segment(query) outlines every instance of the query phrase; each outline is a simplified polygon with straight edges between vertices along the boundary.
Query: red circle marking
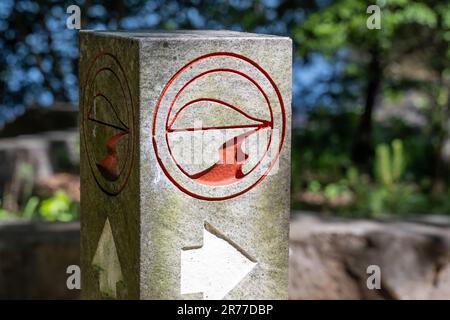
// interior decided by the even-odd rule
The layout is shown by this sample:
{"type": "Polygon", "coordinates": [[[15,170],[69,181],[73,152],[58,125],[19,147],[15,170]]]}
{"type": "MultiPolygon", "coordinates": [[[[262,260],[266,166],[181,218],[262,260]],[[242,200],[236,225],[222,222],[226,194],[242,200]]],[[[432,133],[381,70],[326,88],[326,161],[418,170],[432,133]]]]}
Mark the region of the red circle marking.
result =
{"type": "MultiPolygon", "coordinates": [[[[286,120],[284,104],[280,91],[271,77],[262,67],[252,60],[242,55],[230,52],[215,52],[198,57],[187,64],[174,74],[165,86],[158,98],[153,114],[152,127],[152,142],[156,158],[162,170],[168,179],[181,191],[197,199],[211,201],[218,201],[230,199],[241,195],[252,189],[262,181],[275,164],[281,151],[283,145],[286,127],[285,124],[286,120]],[[251,64],[261,72],[266,78],[274,89],[280,104],[282,119],[282,129],[281,136],[277,152],[274,157],[269,167],[258,180],[248,187],[236,193],[227,196],[217,197],[208,197],[191,192],[181,185],[171,176],[160,157],[158,153],[158,149],[156,141],[156,119],[161,102],[165,94],[174,81],[186,70],[196,63],[214,56],[227,56],[239,59],[251,64]]],[[[199,75],[190,80],[184,86],[177,94],[172,101],[166,120],[166,144],[167,142],[167,130],[169,127],[169,119],[172,107],[181,92],[188,84],[204,74],[210,73],[216,70],[226,71],[225,70],[239,74],[247,78],[259,88],[268,102],[268,98],[266,94],[256,82],[248,76],[237,70],[229,69],[216,69],[214,70],[210,70],[199,75]]],[[[271,125],[273,129],[273,114],[269,102],[269,107],[271,114],[271,125]]],[[[267,149],[264,155],[263,158],[267,152],[267,149]]],[[[175,162],[178,167],[179,165],[175,162]]],[[[255,168],[259,165],[258,163],[255,168]]]]}
{"type": "MultiPolygon", "coordinates": [[[[124,70],[118,59],[111,53],[102,51],[96,54],[89,66],[82,96],[82,103],[87,102],[87,104],[83,110],[83,122],[82,127],[85,149],[88,159],[89,166],[95,181],[99,188],[105,193],[111,196],[115,196],[122,192],[127,184],[132,172],[134,159],[134,114],[131,90],[124,70]],[[89,144],[85,126],[89,120],[89,116],[92,108],[91,100],[90,96],[86,99],[86,93],[90,93],[92,89],[92,83],[100,72],[107,70],[111,72],[115,76],[119,83],[125,100],[128,100],[123,85],[115,71],[110,68],[104,67],[97,70],[93,76],[91,74],[97,60],[105,56],[112,58],[119,68],[125,80],[126,88],[128,93],[130,108],[127,112],[131,112],[131,122],[128,127],[130,137],[127,146],[127,150],[126,154],[130,156],[129,165],[129,169],[125,178],[120,186],[117,190],[111,191],[107,189],[99,182],[96,174],[95,173],[96,168],[93,167],[91,153],[88,144],[89,144]],[[131,145],[131,154],[128,152],[131,145]],[[92,81],[89,80],[93,77],[92,81]]],[[[125,166],[121,170],[120,175],[125,170],[125,166]]],[[[126,106],[128,107],[127,101],[125,101],[126,106]]],[[[128,163],[126,160],[125,165],[128,163]]],[[[99,94],[104,96],[102,93],[99,94]]],[[[97,94],[94,98],[98,96],[97,94]]]]}
{"type": "MultiPolygon", "coordinates": [[[[217,99],[207,98],[202,98],[193,100],[186,104],[176,112],[170,124],[169,123],[169,119],[175,104],[182,92],[191,84],[196,80],[206,75],[217,72],[228,72],[236,74],[243,77],[251,82],[263,96],[270,112],[270,126],[273,130],[273,112],[271,104],[267,95],[259,84],[254,79],[239,71],[225,68],[218,69],[214,69],[203,72],[189,80],[177,93],[171,103],[166,120],[166,131],[165,135],[166,143],[168,147],[170,155],[176,165],[183,174],[189,177],[191,177],[174,158],[172,151],[170,147],[168,135],[172,126],[183,109],[192,104],[199,101],[212,101],[226,106],[255,121],[263,123],[268,121],[255,118],[245,113],[237,107],[223,101],[217,99]]],[[[261,157],[251,170],[250,170],[243,176],[246,176],[252,172],[258,167],[268,152],[272,139],[272,132],[271,130],[266,149],[261,157]]],[[[243,126],[234,126],[237,128],[243,126]]]]}

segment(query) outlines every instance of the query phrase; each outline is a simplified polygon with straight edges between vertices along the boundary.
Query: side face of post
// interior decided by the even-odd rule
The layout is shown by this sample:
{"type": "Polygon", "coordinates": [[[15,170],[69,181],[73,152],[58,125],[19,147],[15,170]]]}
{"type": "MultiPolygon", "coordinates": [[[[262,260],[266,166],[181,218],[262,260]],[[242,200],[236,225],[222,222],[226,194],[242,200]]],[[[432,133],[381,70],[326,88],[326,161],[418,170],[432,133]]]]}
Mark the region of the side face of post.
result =
{"type": "Polygon", "coordinates": [[[79,80],[80,84],[80,111],[81,197],[81,242],[82,292],[83,298],[94,299],[104,298],[109,299],[139,298],[139,147],[139,80],[138,65],[139,45],[137,41],[121,37],[106,36],[101,33],[80,32],[79,80]]]}
{"type": "Polygon", "coordinates": [[[289,38],[230,32],[204,32],[200,31],[141,37],[139,61],[140,69],[140,182],[140,226],[140,297],[144,299],[286,299],[288,282],[288,241],[290,194],[291,71],[292,59],[292,44],[289,38]]]}

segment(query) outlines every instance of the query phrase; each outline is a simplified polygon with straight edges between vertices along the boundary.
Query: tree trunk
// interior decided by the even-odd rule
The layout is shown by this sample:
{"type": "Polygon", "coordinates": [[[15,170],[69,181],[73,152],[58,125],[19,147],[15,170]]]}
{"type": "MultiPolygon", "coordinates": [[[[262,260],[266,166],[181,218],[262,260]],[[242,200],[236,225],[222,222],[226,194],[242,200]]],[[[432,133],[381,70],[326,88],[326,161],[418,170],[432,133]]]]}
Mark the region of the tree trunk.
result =
{"type": "Polygon", "coordinates": [[[379,49],[375,48],[370,51],[371,57],[368,67],[366,95],[364,110],[359,123],[352,149],[352,160],[357,166],[364,169],[368,169],[371,166],[369,162],[374,153],[372,143],[372,122],[374,106],[376,101],[376,98],[379,92],[382,79],[382,67],[380,59],[379,49]]]}
{"type": "MultiPolygon", "coordinates": [[[[435,149],[433,163],[433,177],[432,192],[435,194],[441,194],[446,192],[448,183],[449,176],[448,159],[444,159],[444,148],[446,141],[449,137],[450,101],[450,91],[445,79],[445,71],[448,67],[448,63],[446,59],[437,59],[432,62],[435,72],[440,75],[437,84],[437,88],[434,93],[434,105],[431,111],[431,140],[435,149]],[[446,95],[446,101],[442,102],[439,98],[446,95]]],[[[436,57],[445,57],[450,48],[448,42],[443,40],[441,32],[437,32],[433,34],[433,42],[434,52],[436,57]]],[[[443,32],[446,30],[444,24],[444,17],[438,14],[437,29],[443,32]]]]}
{"type": "MultiPolygon", "coordinates": [[[[435,108],[433,111],[432,132],[431,136],[435,139],[435,148],[433,168],[434,168],[432,190],[434,194],[440,194],[445,192],[447,186],[449,170],[448,169],[448,163],[444,157],[443,153],[446,140],[449,139],[447,127],[449,122],[450,98],[448,98],[447,103],[441,106],[436,100],[435,104],[435,108]]],[[[445,83],[441,80],[441,88],[445,83]]]]}

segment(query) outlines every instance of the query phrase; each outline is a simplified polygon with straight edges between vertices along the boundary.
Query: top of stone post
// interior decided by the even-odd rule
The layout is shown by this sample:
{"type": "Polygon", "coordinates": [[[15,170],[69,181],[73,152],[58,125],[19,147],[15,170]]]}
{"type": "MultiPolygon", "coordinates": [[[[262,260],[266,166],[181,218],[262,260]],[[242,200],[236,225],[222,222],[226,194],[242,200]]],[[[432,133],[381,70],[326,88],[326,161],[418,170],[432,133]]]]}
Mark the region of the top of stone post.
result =
{"type": "Polygon", "coordinates": [[[286,37],[272,35],[242,32],[222,30],[174,30],[170,31],[162,30],[137,30],[129,31],[125,30],[111,31],[81,30],[82,33],[92,33],[98,35],[117,37],[128,38],[143,40],[170,39],[191,39],[195,38],[210,39],[227,39],[225,38],[233,39],[240,38],[238,39],[247,38],[268,38],[273,39],[271,38],[281,39],[279,38],[290,39],[286,37]]]}

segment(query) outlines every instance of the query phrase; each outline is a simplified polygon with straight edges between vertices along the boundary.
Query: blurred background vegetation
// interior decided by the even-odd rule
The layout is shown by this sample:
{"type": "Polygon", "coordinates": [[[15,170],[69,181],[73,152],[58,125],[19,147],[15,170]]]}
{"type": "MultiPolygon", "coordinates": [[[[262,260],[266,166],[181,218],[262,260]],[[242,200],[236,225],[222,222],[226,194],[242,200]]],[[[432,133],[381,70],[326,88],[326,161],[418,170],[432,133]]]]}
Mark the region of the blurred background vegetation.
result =
{"type": "MultiPolygon", "coordinates": [[[[440,0],[381,0],[368,2],[359,0],[289,0],[153,1],[128,0],[122,1],[99,1],[1,0],[0,5],[0,94],[0,124],[10,122],[30,107],[48,108],[59,102],[69,102],[76,108],[78,97],[77,75],[78,31],[66,29],[66,8],[73,3],[81,7],[82,29],[224,29],[291,36],[294,41],[292,180],[292,208],[353,217],[376,217],[382,215],[450,214],[449,174],[450,146],[449,128],[450,94],[450,2],[440,0]],[[367,6],[377,4],[381,10],[381,29],[368,30],[366,23],[368,18],[367,6]]],[[[15,216],[53,221],[68,221],[78,217],[78,204],[61,189],[45,199],[35,194],[31,185],[15,210],[0,209],[0,218],[15,216]]],[[[26,177],[34,169],[25,167],[18,171],[26,177]]],[[[3,194],[1,199],[5,202],[9,194],[3,194]]]]}

